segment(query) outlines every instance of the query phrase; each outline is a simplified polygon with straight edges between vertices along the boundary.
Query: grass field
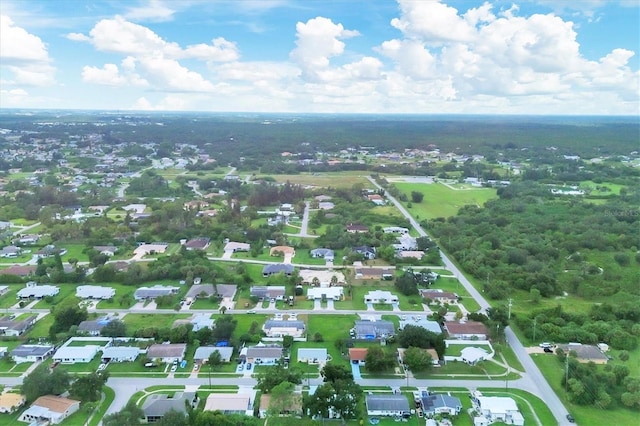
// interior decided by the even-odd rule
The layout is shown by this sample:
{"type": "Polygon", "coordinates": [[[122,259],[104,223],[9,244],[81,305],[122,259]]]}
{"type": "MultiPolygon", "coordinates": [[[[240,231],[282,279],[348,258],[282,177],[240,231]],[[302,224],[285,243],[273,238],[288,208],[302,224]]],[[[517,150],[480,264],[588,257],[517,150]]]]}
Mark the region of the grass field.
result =
{"type": "MultiPolygon", "coordinates": [[[[424,200],[420,203],[412,203],[412,207],[407,210],[418,220],[452,216],[456,215],[459,209],[466,205],[471,205],[482,206],[488,201],[496,197],[496,190],[491,188],[477,188],[454,190],[440,183],[431,184],[415,183],[405,183],[399,182],[394,184],[402,193],[406,194],[409,200],[411,199],[411,192],[416,191],[424,194],[424,200]]],[[[403,203],[405,207],[408,207],[408,203],[403,203]]]]}
{"type": "Polygon", "coordinates": [[[356,171],[351,172],[321,173],[315,173],[311,174],[307,173],[303,173],[295,175],[271,175],[277,182],[284,183],[288,181],[292,184],[297,184],[307,186],[323,187],[342,188],[350,188],[356,184],[362,184],[366,187],[371,186],[365,176],[367,172],[356,171]]]}

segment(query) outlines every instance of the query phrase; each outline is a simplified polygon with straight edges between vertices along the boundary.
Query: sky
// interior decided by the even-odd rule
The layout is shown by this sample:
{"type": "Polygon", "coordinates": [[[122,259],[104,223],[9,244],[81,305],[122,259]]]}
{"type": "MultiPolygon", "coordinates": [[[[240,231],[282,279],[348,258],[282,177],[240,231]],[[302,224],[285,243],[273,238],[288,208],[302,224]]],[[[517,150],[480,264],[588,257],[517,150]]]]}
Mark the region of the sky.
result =
{"type": "Polygon", "coordinates": [[[0,0],[0,108],[24,108],[170,111],[336,113],[600,115],[640,115],[640,0],[232,0],[0,0]]]}

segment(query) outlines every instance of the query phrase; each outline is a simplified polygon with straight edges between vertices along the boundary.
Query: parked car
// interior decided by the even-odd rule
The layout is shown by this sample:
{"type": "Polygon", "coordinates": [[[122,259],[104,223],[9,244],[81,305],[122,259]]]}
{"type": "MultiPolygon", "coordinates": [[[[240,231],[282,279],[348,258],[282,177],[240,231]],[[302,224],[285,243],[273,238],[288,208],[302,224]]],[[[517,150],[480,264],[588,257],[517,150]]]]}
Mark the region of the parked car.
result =
{"type": "Polygon", "coordinates": [[[254,314],[257,312],[254,310],[249,310],[248,309],[247,314],[254,314]]]}
{"type": "Polygon", "coordinates": [[[247,363],[246,366],[246,370],[251,370],[252,366],[252,365],[251,363],[247,363]]]}
{"type": "Polygon", "coordinates": [[[170,370],[172,372],[176,372],[177,368],[177,365],[175,364],[173,365],[172,366],[170,370]]]}
{"type": "Polygon", "coordinates": [[[548,347],[544,347],[546,348],[543,348],[543,351],[546,353],[553,353],[553,352],[552,348],[548,347]]]}
{"type": "Polygon", "coordinates": [[[567,414],[566,416],[567,420],[571,423],[575,423],[575,419],[574,418],[571,414],[567,414]]]}

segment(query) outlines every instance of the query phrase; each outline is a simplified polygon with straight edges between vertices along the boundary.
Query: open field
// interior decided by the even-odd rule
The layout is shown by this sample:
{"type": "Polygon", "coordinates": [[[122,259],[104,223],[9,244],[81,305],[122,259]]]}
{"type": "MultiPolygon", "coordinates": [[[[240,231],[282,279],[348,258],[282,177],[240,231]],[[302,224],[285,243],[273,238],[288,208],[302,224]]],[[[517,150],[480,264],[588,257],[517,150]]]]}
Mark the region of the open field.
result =
{"type": "Polygon", "coordinates": [[[308,174],[310,173],[304,173],[293,175],[271,175],[277,182],[284,183],[288,181],[292,184],[297,184],[307,186],[342,188],[350,188],[356,184],[361,184],[367,187],[371,185],[366,178],[366,172],[358,171],[351,172],[319,173],[308,174]]]}
{"type": "MultiPolygon", "coordinates": [[[[407,210],[418,220],[452,216],[456,215],[459,209],[466,205],[472,205],[481,206],[489,200],[496,198],[496,190],[491,188],[476,188],[453,190],[446,186],[440,183],[429,184],[419,183],[403,183],[399,182],[393,184],[411,200],[411,192],[416,191],[424,194],[424,200],[420,203],[412,203],[412,207],[407,210]]],[[[405,202],[403,206],[408,207],[408,203],[405,202]]]]}

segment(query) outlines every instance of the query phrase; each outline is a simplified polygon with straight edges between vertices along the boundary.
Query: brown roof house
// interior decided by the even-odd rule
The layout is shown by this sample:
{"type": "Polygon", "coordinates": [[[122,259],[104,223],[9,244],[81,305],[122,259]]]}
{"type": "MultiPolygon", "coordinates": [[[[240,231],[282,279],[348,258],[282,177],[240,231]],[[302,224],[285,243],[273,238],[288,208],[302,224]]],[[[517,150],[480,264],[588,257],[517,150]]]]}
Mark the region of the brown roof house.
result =
{"type": "Polygon", "coordinates": [[[23,422],[32,423],[41,423],[48,422],[52,424],[59,424],[72,414],[79,410],[80,405],[80,401],[52,395],[44,395],[35,400],[29,408],[23,412],[18,420],[23,422]]]}
{"type": "Polygon", "coordinates": [[[0,396],[0,413],[11,413],[23,405],[26,401],[25,397],[19,393],[8,392],[4,391],[0,396]]]}
{"type": "Polygon", "coordinates": [[[354,364],[364,365],[365,363],[367,352],[367,348],[349,348],[349,360],[354,364]]]}
{"type": "Polygon", "coordinates": [[[445,321],[444,327],[450,338],[465,340],[486,340],[489,334],[487,327],[483,323],[475,321],[445,321]]]}

